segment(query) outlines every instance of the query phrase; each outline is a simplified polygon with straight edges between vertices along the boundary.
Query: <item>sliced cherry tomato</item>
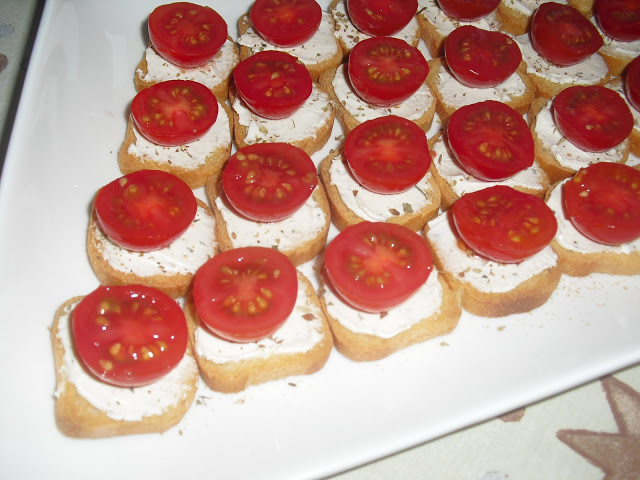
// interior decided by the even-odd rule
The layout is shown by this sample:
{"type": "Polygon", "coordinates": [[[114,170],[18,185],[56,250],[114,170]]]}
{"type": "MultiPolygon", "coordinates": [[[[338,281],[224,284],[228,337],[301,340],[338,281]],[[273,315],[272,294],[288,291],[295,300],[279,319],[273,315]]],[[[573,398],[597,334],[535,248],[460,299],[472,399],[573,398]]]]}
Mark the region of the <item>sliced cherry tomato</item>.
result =
{"type": "Polygon", "coordinates": [[[203,265],[196,273],[193,288],[193,298],[198,316],[205,326],[222,338],[236,342],[253,342],[270,335],[282,325],[292,311],[296,302],[298,281],[296,269],[285,255],[273,249],[262,247],[244,247],[219,253],[203,265]]]}
{"type": "Polygon", "coordinates": [[[316,188],[318,181],[316,166],[308,154],[298,147],[285,143],[260,143],[243,147],[230,157],[222,176],[223,189],[230,204],[241,214],[253,220],[268,222],[279,221],[289,217],[302,206],[316,188]]]}
{"type": "Polygon", "coordinates": [[[382,222],[360,222],[343,230],[330,242],[325,251],[325,271],[328,279],[335,290],[347,303],[358,309],[369,312],[383,312],[398,305],[410,297],[419,287],[425,283],[433,267],[431,253],[424,239],[411,229],[397,224],[382,222]]]}
{"type": "Polygon", "coordinates": [[[516,263],[535,255],[549,244],[557,232],[557,222],[553,212],[542,199],[530,194],[520,192],[508,186],[497,185],[464,195],[455,202],[452,208],[454,223],[461,238],[469,247],[480,255],[495,261],[505,263],[516,263]]]}
{"type": "Polygon", "coordinates": [[[418,6],[417,0],[346,0],[348,14],[351,21],[357,29],[369,35],[376,36],[390,36],[402,30],[411,20],[415,16],[418,6]]]}
{"type": "Polygon", "coordinates": [[[495,32],[483,30],[471,25],[466,25],[457,28],[445,38],[444,50],[447,63],[452,73],[462,84],[472,87],[493,87],[499,85],[516,71],[522,59],[521,52],[516,42],[509,36],[500,32],[495,32]]]}
{"type": "Polygon", "coordinates": [[[432,162],[425,132],[412,121],[396,116],[385,116],[365,121],[356,127],[347,135],[344,145],[344,154],[351,171],[356,180],[366,188],[377,193],[390,194],[402,192],[412,187],[425,176],[432,162]]]}
{"type": "Polygon", "coordinates": [[[599,152],[608,150],[615,147],[627,138],[633,129],[634,121],[628,105],[617,92],[602,86],[573,86],[565,89],[554,98],[553,105],[553,112],[556,125],[563,136],[578,147],[588,151],[599,152]]]}
{"type": "Polygon", "coordinates": [[[295,57],[285,52],[265,50],[252,55],[237,65],[233,73],[233,78],[239,95],[253,112],[260,116],[271,119],[280,119],[290,116],[305,102],[312,92],[312,80],[306,66],[295,57]]]}
{"type": "Polygon", "coordinates": [[[348,75],[354,91],[365,101],[376,106],[390,106],[398,104],[407,99],[417,91],[426,79],[430,67],[421,52],[404,41],[393,37],[373,37],[358,42],[351,51],[348,63],[348,75]]]}
{"type": "Polygon", "coordinates": [[[628,42],[634,41],[640,39],[640,0],[597,0],[595,7],[595,14],[601,28],[606,35],[616,40],[628,42]]]}
{"type": "Polygon", "coordinates": [[[157,380],[173,369],[185,355],[188,335],[186,320],[177,302],[156,289],[138,285],[124,286],[101,286],[85,297],[76,305],[71,315],[71,326],[76,351],[82,362],[91,373],[104,382],[121,387],[134,387],[146,385],[157,380]]]}
{"type": "Polygon", "coordinates": [[[319,4],[314,0],[256,0],[248,13],[258,34],[268,42],[279,47],[290,47],[302,44],[311,38],[317,30],[321,22],[322,10],[319,4]]]}
{"type": "Polygon", "coordinates": [[[159,54],[173,64],[187,68],[196,67],[209,61],[221,48],[227,39],[228,31],[227,25],[223,18],[215,11],[209,7],[186,2],[179,2],[159,6],[150,15],[148,21],[148,29],[151,43],[159,54]]]}
{"type": "Polygon", "coordinates": [[[139,92],[134,98],[131,105],[131,112],[135,125],[145,138],[156,144],[166,146],[176,146],[194,141],[202,137],[216,121],[218,113],[218,103],[214,94],[205,86],[196,82],[185,80],[171,80],[155,84],[139,92]]]}
{"type": "Polygon", "coordinates": [[[449,144],[455,156],[464,169],[477,178],[490,181],[502,180],[510,177],[533,164],[534,156],[534,144],[530,129],[522,115],[507,105],[500,102],[490,100],[461,107],[452,114],[447,125],[447,135],[449,144]]]}
{"type": "Polygon", "coordinates": [[[625,80],[625,89],[627,98],[631,104],[636,110],[640,111],[640,56],[638,56],[628,65],[625,80]]]}
{"type": "Polygon", "coordinates": [[[562,66],[572,65],[583,61],[603,46],[603,40],[595,26],[583,15],[572,6],[551,2],[540,4],[531,21],[531,37],[532,43],[537,52],[548,61],[554,64],[562,66]]]}
{"type": "Polygon", "coordinates": [[[123,248],[136,251],[153,251],[167,246],[187,229],[195,217],[197,205],[193,192],[185,182],[172,174],[156,170],[140,170],[119,178],[101,188],[95,197],[95,213],[101,228],[108,237],[123,248]]]}
{"type": "Polygon", "coordinates": [[[578,231],[595,242],[612,245],[618,245],[632,241],[640,237],[640,171],[627,165],[608,162],[600,162],[581,169],[569,180],[565,182],[563,190],[564,200],[567,215],[578,231]]]}
{"type": "Polygon", "coordinates": [[[498,6],[501,0],[438,0],[438,4],[447,16],[457,19],[457,20],[470,22],[484,17],[495,10],[498,6]]]}

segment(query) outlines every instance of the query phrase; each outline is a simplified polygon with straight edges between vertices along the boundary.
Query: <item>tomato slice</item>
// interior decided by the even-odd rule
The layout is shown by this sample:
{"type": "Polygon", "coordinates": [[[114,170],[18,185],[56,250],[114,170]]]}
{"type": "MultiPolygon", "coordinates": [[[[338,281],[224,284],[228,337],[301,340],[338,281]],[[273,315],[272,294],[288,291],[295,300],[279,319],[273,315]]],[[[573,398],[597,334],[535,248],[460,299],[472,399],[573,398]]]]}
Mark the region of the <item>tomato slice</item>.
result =
{"type": "Polygon", "coordinates": [[[503,263],[516,263],[535,255],[549,244],[557,232],[557,222],[553,212],[542,199],[530,194],[520,192],[508,186],[497,185],[464,195],[455,202],[452,208],[454,223],[461,238],[470,248],[488,259],[503,263]]]}
{"type": "Polygon", "coordinates": [[[625,89],[627,98],[631,104],[636,110],[640,111],[640,56],[638,56],[628,65],[625,80],[625,89]]]}
{"type": "Polygon", "coordinates": [[[438,0],[439,5],[446,15],[455,19],[468,22],[480,19],[492,12],[498,7],[500,0],[438,0]]]}
{"type": "Polygon", "coordinates": [[[611,245],[618,245],[630,242],[640,237],[640,171],[627,165],[608,162],[600,162],[581,169],[569,180],[564,184],[563,191],[566,213],[575,228],[588,238],[596,242],[611,245]]]}
{"type": "Polygon", "coordinates": [[[431,253],[424,239],[414,231],[401,225],[383,222],[361,222],[345,228],[330,242],[325,251],[325,271],[328,279],[335,290],[346,302],[355,308],[369,312],[383,312],[398,305],[410,297],[419,287],[425,283],[433,267],[431,253]]]}
{"type": "Polygon", "coordinates": [[[186,80],[170,80],[153,85],[140,91],[134,98],[131,105],[131,113],[136,126],[143,136],[153,143],[165,146],[176,146],[194,141],[202,137],[216,121],[218,113],[218,103],[214,94],[205,86],[197,82],[186,80]]]}
{"type": "Polygon", "coordinates": [[[271,119],[279,119],[287,117],[294,113],[307,99],[311,95],[312,87],[312,79],[305,65],[292,55],[281,51],[265,51],[252,55],[237,65],[233,73],[233,78],[239,95],[253,112],[260,116],[271,119]]]}
{"type": "Polygon", "coordinates": [[[258,34],[269,43],[281,47],[292,47],[304,43],[314,35],[320,25],[322,14],[322,10],[319,4],[314,0],[255,0],[249,12],[251,20],[258,34]]]}
{"type": "Polygon", "coordinates": [[[302,206],[316,188],[318,181],[316,166],[308,154],[298,147],[285,143],[262,143],[245,146],[230,157],[222,175],[222,186],[229,203],[241,214],[253,220],[264,222],[279,221],[289,217],[302,206]]]}
{"type": "Polygon", "coordinates": [[[193,192],[185,182],[170,173],[156,170],[140,170],[116,179],[100,189],[96,196],[94,206],[97,219],[104,233],[113,241],[125,249],[144,252],[156,250],[167,246],[187,229],[195,217],[197,206],[197,202],[193,192]]]}
{"type": "Polygon", "coordinates": [[[556,125],[563,136],[578,147],[588,151],[599,152],[608,150],[615,147],[627,138],[633,129],[634,121],[629,106],[617,92],[602,86],[573,86],[565,89],[556,96],[553,101],[553,112],[556,125]]]}
{"type": "Polygon", "coordinates": [[[393,194],[408,190],[426,175],[432,161],[425,132],[413,122],[404,118],[390,115],[366,121],[357,126],[347,135],[344,145],[344,154],[353,175],[360,184],[371,191],[382,194],[393,194]]]}
{"type": "Polygon", "coordinates": [[[284,254],[272,249],[263,247],[244,247],[219,253],[203,265],[196,273],[193,288],[193,298],[198,316],[205,326],[220,337],[235,342],[253,342],[270,335],[282,325],[292,311],[296,302],[298,281],[296,269],[284,254]]]}
{"type": "Polygon", "coordinates": [[[418,0],[348,0],[346,3],[349,17],[351,21],[357,29],[371,36],[390,36],[400,31],[409,23],[416,13],[418,6],[418,0]]]}
{"type": "Polygon", "coordinates": [[[187,2],[177,2],[157,7],[150,15],[148,21],[148,30],[151,43],[159,54],[173,64],[187,68],[196,67],[209,61],[221,48],[227,39],[228,31],[227,25],[223,18],[212,8],[187,2]]]}
{"type": "Polygon", "coordinates": [[[188,335],[186,321],[182,310],[174,300],[156,289],[138,285],[122,286],[101,286],[85,297],[76,305],[71,315],[71,326],[76,351],[81,361],[91,373],[104,382],[117,386],[132,387],[147,385],[157,380],[173,369],[185,355],[188,335]]]}
{"type": "Polygon", "coordinates": [[[377,106],[390,106],[398,104],[407,99],[417,91],[426,79],[429,71],[429,65],[420,51],[402,40],[391,37],[373,37],[358,42],[351,51],[348,63],[348,76],[354,90],[364,101],[377,106]]]}
{"type": "Polygon", "coordinates": [[[562,66],[572,65],[581,62],[594,53],[603,45],[603,40],[595,26],[583,15],[572,6],[550,2],[540,4],[533,17],[531,23],[531,37],[532,43],[537,52],[548,61],[554,64],[562,66]]]}
{"type": "Polygon", "coordinates": [[[507,105],[500,102],[490,100],[461,107],[452,114],[447,125],[447,135],[449,144],[455,156],[464,169],[477,178],[490,181],[502,180],[510,177],[533,164],[534,156],[534,146],[532,134],[523,116],[507,105]]]}
{"type": "Polygon", "coordinates": [[[635,41],[640,39],[640,0],[598,0],[595,4],[595,14],[598,22],[601,28],[606,35],[616,40],[628,42],[635,41]]]}
{"type": "Polygon", "coordinates": [[[483,30],[471,25],[466,25],[457,28],[445,38],[444,50],[447,63],[452,73],[461,83],[470,87],[494,87],[500,84],[515,72],[522,59],[521,52],[516,42],[509,36],[500,32],[494,32],[483,30]]]}

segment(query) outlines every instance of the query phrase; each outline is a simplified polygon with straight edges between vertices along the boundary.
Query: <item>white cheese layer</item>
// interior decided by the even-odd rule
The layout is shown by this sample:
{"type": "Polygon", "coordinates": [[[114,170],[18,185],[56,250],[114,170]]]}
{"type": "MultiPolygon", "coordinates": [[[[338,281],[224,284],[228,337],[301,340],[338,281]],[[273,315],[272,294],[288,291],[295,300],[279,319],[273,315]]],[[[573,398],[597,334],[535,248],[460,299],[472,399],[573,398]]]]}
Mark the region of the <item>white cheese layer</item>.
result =
{"type": "Polygon", "coordinates": [[[440,312],[443,299],[443,293],[442,286],[438,280],[438,271],[433,269],[427,280],[414,294],[401,304],[389,310],[383,314],[365,312],[354,308],[347,304],[328,287],[325,288],[324,298],[328,314],[349,330],[356,333],[367,334],[387,339],[393,337],[425,319],[440,312]]]}
{"type": "Polygon", "coordinates": [[[628,243],[617,246],[607,245],[592,241],[583,235],[575,228],[570,220],[565,214],[563,203],[562,185],[568,180],[564,180],[552,189],[547,200],[548,206],[554,211],[558,224],[558,229],[555,239],[560,246],[568,250],[583,254],[605,253],[606,252],[618,254],[629,254],[633,252],[640,252],[640,238],[628,243]]]}
{"type": "Polygon", "coordinates": [[[325,227],[328,219],[325,213],[315,200],[312,194],[302,206],[291,216],[283,220],[275,222],[258,222],[250,220],[238,214],[226,201],[221,194],[215,199],[215,206],[222,216],[234,248],[250,246],[260,246],[272,248],[276,248],[281,251],[289,251],[308,241],[317,238],[325,227]]]}
{"type": "Polygon", "coordinates": [[[422,84],[418,90],[410,97],[400,104],[389,107],[381,107],[372,105],[360,98],[351,87],[346,76],[346,64],[338,67],[332,83],[334,91],[339,101],[350,115],[360,123],[372,119],[388,115],[396,115],[414,121],[418,120],[423,116],[425,111],[429,110],[436,101],[430,90],[426,84],[422,84]]]}
{"type": "Polygon", "coordinates": [[[193,221],[185,232],[168,246],[161,249],[149,252],[135,252],[120,247],[107,238],[96,221],[94,226],[96,238],[104,259],[113,268],[124,273],[136,275],[140,277],[148,277],[156,275],[167,275],[194,274],[198,268],[214,255],[216,247],[216,241],[214,231],[214,217],[203,208],[199,206],[193,221]]]}
{"type": "Polygon", "coordinates": [[[621,162],[624,157],[624,152],[628,150],[628,140],[626,140],[616,147],[604,152],[588,152],[576,146],[563,136],[557,128],[551,110],[552,100],[550,100],[536,116],[534,132],[541,142],[553,155],[555,159],[561,166],[576,171],[593,163],[604,161],[611,162],[621,162]]]}
{"type": "Polygon", "coordinates": [[[212,333],[205,327],[200,324],[195,331],[195,348],[199,356],[218,364],[271,357],[275,355],[304,353],[309,351],[320,342],[324,337],[322,322],[323,314],[321,310],[306,294],[303,283],[299,281],[296,302],[293,310],[283,325],[270,336],[255,342],[238,343],[225,340],[212,333]]]}
{"type": "Polygon", "coordinates": [[[330,183],[336,187],[343,202],[353,213],[364,220],[371,221],[384,221],[395,216],[419,211],[429,205],[433,205],[432,190],[429,182],[433,177],[429,171],[413,188],[397,194],[381,194],[373,192],[363,187],[353,178],[345,161],[341,161],[340,157],[336,157],[329,168],[330,183]]]}
{"type": "Polygon", "coordinates": [[[326,125],[332,121],[333,108],[326,93],[314,86],[309,97],[298,110],[288,117],[276,120],[264,118],[253,113],[237,95],[232,106],[238,117],[238,122],[248,129],[244,142],[248,144],[271,142],[280,142],[291,143],[315,137],[320,127],[326,125]]]}
{"type": "Polygon", "coordinates": [[[468,284],[478,291],[489,293],[504,293],[512,290],[522,283],[550,268],[557,264],[557,256],[549,245],[535,255],[518,263],[503,263],[492,261],[476,255],[469,255],[458,246],[458,235],[453,232],[448,212],[440,215],[428,223],[427,237],[433,249],[443,265],[443,269],[460,281],[468,284]]]}
{"type": "Polygon", "coordinates": [[[464,22],[447,16],[439,6],[436,0],[418,0],[418,10],[422,16],[426,18],[430,24],[434,26],[439,34],[445,37],[460,26],[467,25],[471,25],[484,30],[498,31],[500,28],[500,21],[496,10],[486,16],[472,22],[464,22]]]}
{"type": "Polygon", "coordinates": [[[188,169],[195,169],[204,164],[208,156],[217,150],[227,148],[231,146],[230,120],[225,109],[219,103],[218,115],[214,124],[204,135],[195,141],[177,146],[161,146],[151,142],[144,137],[137,128],[131,119],[135,140],[127,149],[127,153],[144,161],[150,161],[188,169]]]}
{"type": "Polygon", "coordinates": [[[234,42],[228,39],[213,58],[203,65],[191,68],[184,68],[170,63],[156,52],[152,47],[148,47],[145,51],[145,59],[147,63],[147,70],[146,74],[140,69],[136,70],[136,74],[142,81],[155,83],[170,80],[180,79],[185,80],[192,80],[203,84],[211,89],[221,83],[228,78],[235,66],[239,63],[239,59],[234,42]]]}
{"type": "MultiPolygon", "coordinates": [[[[187,397],[188,393],[186,386],[192,377],[197,374],[198,367],[194,358],[186,354],[175,368],[155,382],[147,386],[131,388],[112,386],[97,379],[86,370],[74,353],[70,328],[70,314],[76,304],[74,304],[59,318],[57,336],[64,347],[65,353],[62,367],[63,375],[68,383],[73,384],[80,395],[96,408],[115,420],[138,421],[144,418],[163,414],[166,410],[187,397]]],[[[63,391],[56,391],[54,396],[59,397],[63,391]]],[[[65,388],[63,383],[57,388],[65,388]]]]}

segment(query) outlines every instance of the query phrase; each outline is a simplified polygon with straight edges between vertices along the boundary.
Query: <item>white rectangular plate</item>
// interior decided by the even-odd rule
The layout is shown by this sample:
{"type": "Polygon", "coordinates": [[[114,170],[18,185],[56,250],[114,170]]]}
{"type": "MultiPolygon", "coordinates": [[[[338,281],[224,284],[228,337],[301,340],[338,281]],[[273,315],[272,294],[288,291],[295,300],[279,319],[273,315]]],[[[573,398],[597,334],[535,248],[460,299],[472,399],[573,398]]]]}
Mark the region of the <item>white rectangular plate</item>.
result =
{"type": "MultiPolygon", "coordinates": [[[[582,279],[564,278],[549,302],[534,312],[500,319],[483,319],[464,314],[457,329],[451,334],[408,349],[379,362],[357,364],[333,352],[325,368],[315,375],[277,381],[233,395],[216,394],[201,386],[195,403],[179,426],[162,435],[142,435],[100,440],[72,440],[61,435],[54,424],[54,368],[48,331],[57,307],[70,297],[87,294],[99,285],[85,255],[85,235],[90,204],[98,187],[119,176],[116,154],[124,135],[129,104],[134,95],[133,73],[146,45],[146,18],[159,1],[50,0],[46,3],[0,185],[0,369],[2,381],[0,464],[5,478],[71,478],[88,475],[92,478],[164,478],[176,473],[181,478],[307,478],[325,476],[417,444],[534,401],[631,364],[640,361],[640,322],[638,318],[640,279],[595,275],[582,279]]],[[[236,19],[250,6],[247,0],[231,2],[219,0],[210,3],[228,22],[231,34],[236,35],[236,19]]]]}

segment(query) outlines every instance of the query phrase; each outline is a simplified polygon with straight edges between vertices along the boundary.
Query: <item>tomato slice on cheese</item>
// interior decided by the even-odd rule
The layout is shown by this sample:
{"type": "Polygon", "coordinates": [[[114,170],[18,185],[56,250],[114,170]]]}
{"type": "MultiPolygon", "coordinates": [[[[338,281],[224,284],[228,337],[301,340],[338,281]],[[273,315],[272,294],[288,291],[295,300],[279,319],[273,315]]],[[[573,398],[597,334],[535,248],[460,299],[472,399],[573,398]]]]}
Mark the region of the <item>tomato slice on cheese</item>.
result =
{"type": "Polygon", "coordinates": [[[316,32],[321,22],[322,10],[319,4],[314,0],[255,0],[249,12],[251,20],[258,34],[268,42],[279,47],[291,47],[299,45],[309,40],[316,32]]]}
{"type": "Polygon", "coordinates": [[[595,15],[601,28],[606,35],[616,40],[627,42],[640,40],[640,1],[636,0],[599,0],[595,2],[595,15]]]}
{"type": "Polygon", "coordinates": [[[638,56],[628,65],[625,78],[625,90],[627,98],[632,106],[637,110],[640,111],[640,56],[638,56]]]}
{"type": "Polygon", "coordinates": [[[484,17],[494,11],[498,6],[501,0],[437,0],[440,7],[447,16],[461,21],[470,22],[484,17]]]}
{"type": "Polygon", "coordinates": [[[406,27],[415,15],[418,7],[418,0],[348,0],[346,2],[348,15],[352,23],[361,31],[372,36],[389,36],[394,34],[406,27]]]}

